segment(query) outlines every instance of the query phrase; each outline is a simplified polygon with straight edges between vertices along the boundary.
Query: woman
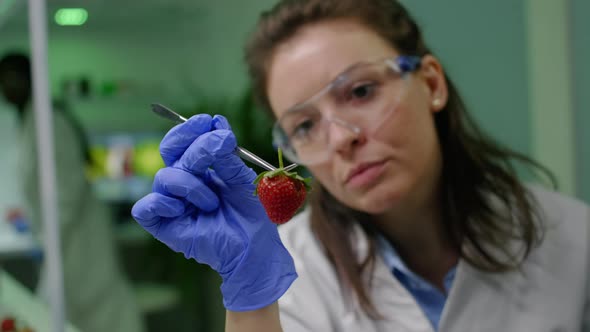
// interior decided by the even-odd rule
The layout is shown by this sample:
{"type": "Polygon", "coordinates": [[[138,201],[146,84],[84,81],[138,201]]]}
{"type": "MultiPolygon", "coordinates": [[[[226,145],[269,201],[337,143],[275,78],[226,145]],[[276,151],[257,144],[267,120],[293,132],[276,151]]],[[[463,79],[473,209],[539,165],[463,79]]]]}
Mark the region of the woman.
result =
{"type": "Polygon", "coordinates": [[[254,174],[232,153],[236,142],[225,119],[200,114],[170,131],[160,145],[166,165],[155,178],[154,192],[137,202],[132,212],[136,220],[154,236],[185,256],[209,265],[221,274],[227,331],[559,331],[590,330],[587,324],[588,207],[581,203],[540,188],[527,187],[518,180],[510,163],[514,159],[536,167],[535,162],[497,145],[480,133],[468,116],[458,94],[436,57],[429,51],[415,22],[398,2],[390,0],[285,0],[263,15],[247,47],[246,58],[259,99],[277,118],[273,139],[291,159],[306,165],[316,180],[310,206],[277,232],[251,193],[254,174]]]}
{"type": "MultiPolygon", "coordinates": [[[[54,129],[57,191],[57,201],[59,209],[66,311],[67,319],[81,331],[87,332],[112,331],[139,332],[144,330],[139,310],[131,289],[117,261],[113,235],[111,231],[112,221],[107,209],[92,193],[92,189],[85,176],[84,168],[89,160],[86,140],[81,127],[62,105],[53,105],[57,110],[53,113],[54,129]]],[[[31,97],[31,70],[28,56],[21,53],[9,53],[0,59],[0,91],[6,99],[15,109],[21,121],[22,127],[20,154],[22,158],[20,165],[25,195],[31,207],[33,230],[37,235],[42,233],[38,179],[38,170],[35,117],[30,107],[31,97]]],[[[41,290],[45,292],[47,277],[43,274],[41,280],[41,290]]]]}

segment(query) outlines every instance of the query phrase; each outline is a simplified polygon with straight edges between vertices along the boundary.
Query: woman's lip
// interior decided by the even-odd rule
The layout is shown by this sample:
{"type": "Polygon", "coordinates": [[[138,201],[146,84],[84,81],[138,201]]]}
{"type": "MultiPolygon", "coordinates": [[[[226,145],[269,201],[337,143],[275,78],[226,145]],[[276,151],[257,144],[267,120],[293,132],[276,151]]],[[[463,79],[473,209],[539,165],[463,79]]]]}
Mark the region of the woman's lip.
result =
{"type": "Polygon", "coordinates": [[[362,167],[359,171],[353,172],[347,179],[345,183],[348,187],[356,188],[365,186],[370,184],[378,178],[383,172],[386,161],[379,161],[381,162],[372,163],[362,167]]]}

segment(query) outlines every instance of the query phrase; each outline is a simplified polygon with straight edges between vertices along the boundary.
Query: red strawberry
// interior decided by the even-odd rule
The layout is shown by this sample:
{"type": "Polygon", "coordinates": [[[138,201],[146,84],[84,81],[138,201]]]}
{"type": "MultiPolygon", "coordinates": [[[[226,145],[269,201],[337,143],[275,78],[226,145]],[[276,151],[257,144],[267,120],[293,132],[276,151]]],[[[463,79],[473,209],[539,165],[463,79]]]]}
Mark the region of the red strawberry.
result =
{"type": "Polygon", "coordinates": [[[258,175],[254,183],[257,184],[256,192],[271,221],[277,224],[282,224],[288,222],[305,202],[306,194],[309,187],[309,178],[303,178],[294,172],[285,171],[283,167],[282,153],[279,148],[279,168],[273,171],[264,172],[258,175]]]}

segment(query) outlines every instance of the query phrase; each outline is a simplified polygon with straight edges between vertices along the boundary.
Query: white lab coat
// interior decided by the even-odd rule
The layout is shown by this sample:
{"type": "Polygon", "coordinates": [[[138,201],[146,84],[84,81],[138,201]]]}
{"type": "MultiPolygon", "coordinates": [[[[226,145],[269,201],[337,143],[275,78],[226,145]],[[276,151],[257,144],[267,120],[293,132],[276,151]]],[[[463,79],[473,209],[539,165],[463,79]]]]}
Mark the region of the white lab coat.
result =
{"type": "MultiPolygon", "coordinates": [[[[545,221],[549,226],[543,243],[531,253],[522,266],[522,271],[503,274],[493,274],[480,272],[463,261],[459,262],[455,279],[442,315],[439,327],[440,332],[499,332],[590,331],[589,290],[589,242],[590,210],[588,206],[576,200],[535,187],[533,192],[546,217],[545,221]]],[[[309,228],[309,211],[304,211],[288,224],[279,227],[282,240],[294,259],[299,277],[279,301],[282,325],[285,332],[329,331],[348,332],[433,332],[433,328],[410,293],[396,280],[379,256],[377,259],[371,293],[375,306],[386,319],[377,321],[369,318],[356,304],[348,305],[347,296],[340,287],[335,273],[309,228]]],[[[356,233],[360,235],[357,245],[361,253],[367,249],[367,238],[361,232],[356,233]]]]}

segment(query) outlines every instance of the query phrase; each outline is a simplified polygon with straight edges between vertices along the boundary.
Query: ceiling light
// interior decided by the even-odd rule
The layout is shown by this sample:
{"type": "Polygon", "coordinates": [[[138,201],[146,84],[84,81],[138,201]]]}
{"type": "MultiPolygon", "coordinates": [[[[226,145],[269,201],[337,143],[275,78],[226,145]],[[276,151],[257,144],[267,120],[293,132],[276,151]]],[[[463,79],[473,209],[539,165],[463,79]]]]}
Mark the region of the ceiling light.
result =
{"type": "Polygon", "coordinates": [[[81,8],[60,8],[55,14],[55,21],[58,25],[65,26],[78,26],[82,25],[86,22],[88,17],[88,13],[85,9],[81,8]]]}

